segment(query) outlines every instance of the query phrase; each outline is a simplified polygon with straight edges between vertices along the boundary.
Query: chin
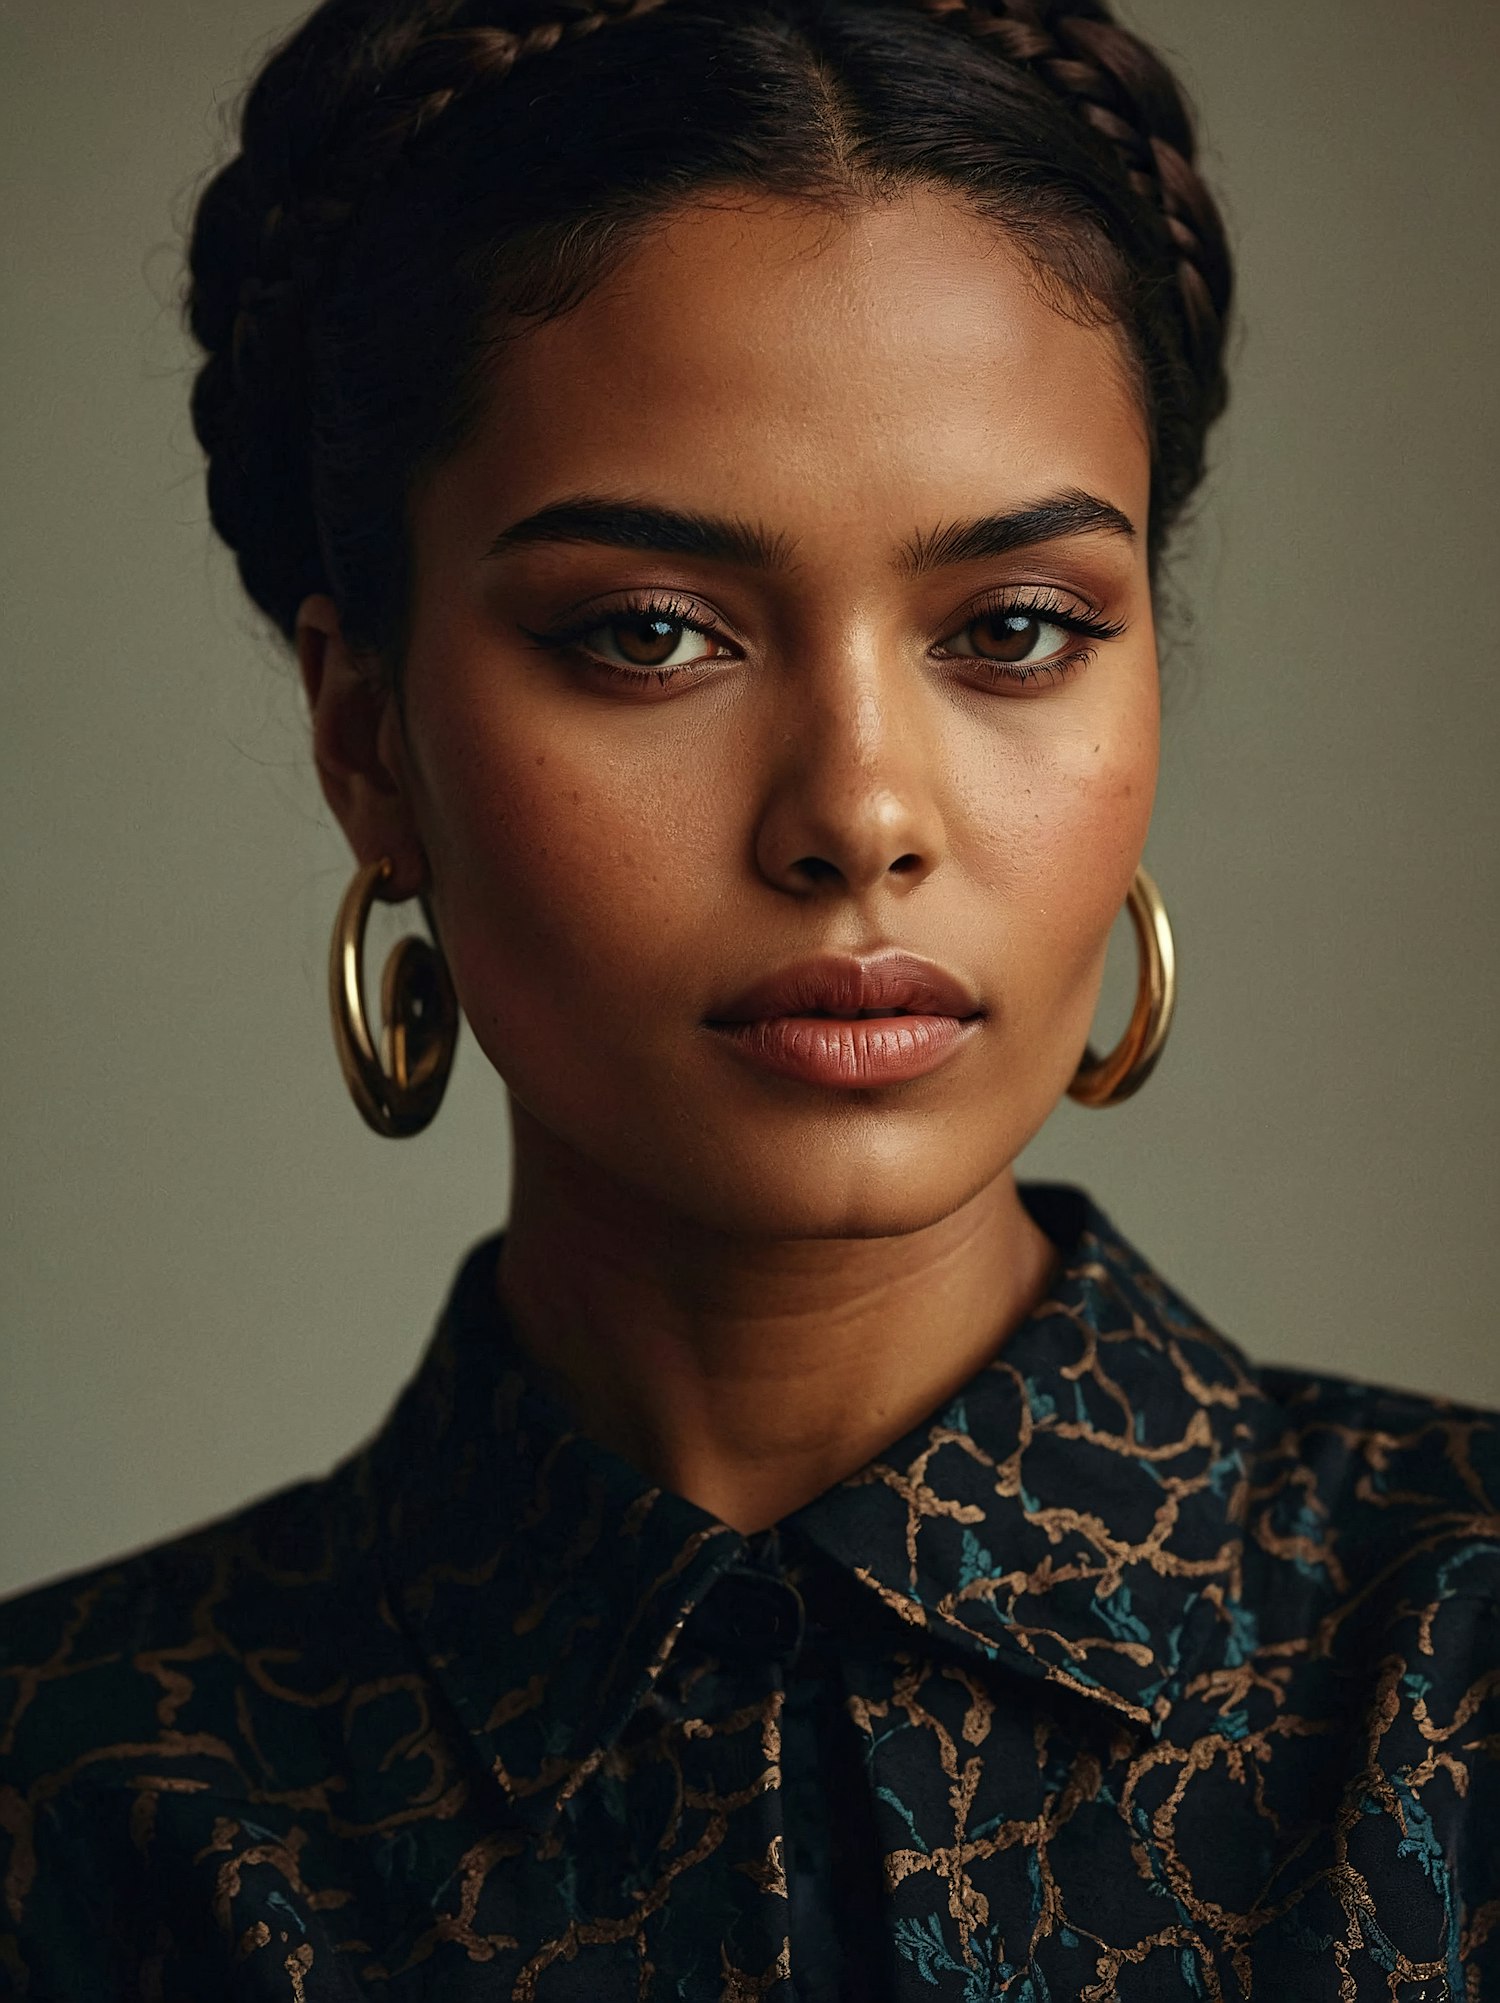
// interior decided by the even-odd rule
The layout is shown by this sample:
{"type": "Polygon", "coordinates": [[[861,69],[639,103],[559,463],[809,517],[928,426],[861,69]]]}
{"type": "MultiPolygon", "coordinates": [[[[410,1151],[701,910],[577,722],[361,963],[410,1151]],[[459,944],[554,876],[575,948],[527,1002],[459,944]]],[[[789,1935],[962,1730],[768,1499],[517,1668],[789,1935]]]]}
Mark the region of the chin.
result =
{"type": "Polygon", "coordinates": [[[894,1133],[851,1137],[843,1119],[822,1132],[790,1142],[780,1137],[763,1149],[742,1133],[732,1147],[716,1152],[712,1168],[694,1160],[670,1188],[654,1177],[650,1197],[698,1226],[736,1238],[822,1241],[902,1237],[930,1229],[958,1212],[1006,1171],[1026,1136],[1008,1153],[1002,1136],[988,1130],[970,1150],[956,1144],[950,1127],[918,1137],[894,1133]]]}
{"type": "Polygon", "coordinates": [[[654,1079],[637,1089],[527,1098],[522,1081],[510,1079],[518,1186],[568,1192],[568,1202],[626,1235],[687,1229],[741,1241],[850,1241],[907,1237],[940,1226],[998,1181],[1045,1121],[1055,1101],[1051,1077],[1029,1070],[1026,1077],[928,1097],[926,1104],[830,1094],[826,1104],[754,1103],[691,1089],[698,1081],[654,1079]]]}

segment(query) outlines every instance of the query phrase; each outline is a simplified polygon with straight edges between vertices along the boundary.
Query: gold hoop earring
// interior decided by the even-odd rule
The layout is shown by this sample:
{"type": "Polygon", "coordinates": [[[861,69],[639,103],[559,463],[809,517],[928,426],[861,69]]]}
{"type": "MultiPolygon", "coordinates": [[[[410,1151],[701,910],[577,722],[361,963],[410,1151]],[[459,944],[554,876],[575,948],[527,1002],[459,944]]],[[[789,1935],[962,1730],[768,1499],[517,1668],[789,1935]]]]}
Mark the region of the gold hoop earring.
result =
{"type": "Polygon", "coordinates": [[[1167,1037],[1176,1001],[1176,968],[1174,940],[1166,910],[1154,881],[1143,868],[1137,868],[1126,903],[1135,930],[1139,959],[1137,997],[1129,1023],[1117,1046],[1101,1059],[1089,1045],[1068,1088],[1068,1097],[1095,1109],[1118,1104],[1138,1090],[1155,1067],[1167,1037]]]}
{"type": "MultiPolygon", "coordinates": [[[[362,965],[365,932],[372,901],[395,902],[384,888],[394,874],[389,857],[358,869],[344,896],[334,927],[330,964],[330,1000],[335,1043],[344,1079],[364,1120],[376,1132],[391,1139],[415,1135],[429,1124],[441,1102],[453,1061],[459,1026],[459,1004],[440,947],[414,934],[401,938],[386,962],[381,989],[382,1033],[378,1058],[364,1007],[362,965]]],[[[433,932],[432,913],[424,896],[422,909],[433,932]]]]}

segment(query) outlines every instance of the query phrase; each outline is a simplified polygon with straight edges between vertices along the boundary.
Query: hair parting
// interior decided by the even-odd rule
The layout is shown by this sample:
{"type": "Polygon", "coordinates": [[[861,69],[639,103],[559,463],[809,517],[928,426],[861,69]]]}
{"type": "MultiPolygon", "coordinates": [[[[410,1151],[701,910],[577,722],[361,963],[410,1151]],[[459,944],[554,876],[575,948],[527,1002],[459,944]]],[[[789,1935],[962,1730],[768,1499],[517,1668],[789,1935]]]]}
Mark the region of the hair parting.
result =
{"type": "Polygon", "coordinates": [[[1233,282],[1222,222],[1196,167],[1192,121],[1181,90],[1158,54],[1116,22],[1104,0],[348,0],[325,0],[264,62],[242,102],[239,151],[207,182],[192,218],[185,315],[204,356],[192,393],[193,426],[206,454],[209,511],[252,599],[288,640],[308,593],[331,594],[352,647],[399,687],[410,603],[409,504],[419,481],[461,445],[485,404],[505,342],[581,300],[663,216],[688,203],[771,194],[842,209],[937,185],[1012,234],[1064,310],[1117,326],[1140,387],[1152,450],[1152,565],[1203,475],[1206,433],[1225,405],[1224,346],[1233,282]]]}

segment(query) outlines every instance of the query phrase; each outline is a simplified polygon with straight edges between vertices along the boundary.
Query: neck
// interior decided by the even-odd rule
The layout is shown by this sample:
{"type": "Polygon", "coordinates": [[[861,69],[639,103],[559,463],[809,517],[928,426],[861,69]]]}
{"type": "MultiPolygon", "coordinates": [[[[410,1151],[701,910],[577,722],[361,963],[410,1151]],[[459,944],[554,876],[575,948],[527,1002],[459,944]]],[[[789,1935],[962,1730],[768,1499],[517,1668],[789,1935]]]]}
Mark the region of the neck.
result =
{"type": "Polygon", "coordinates": [[[997,1350],[1046,1289],[1056,1262],[1055,1249],[1028,1215],[1009,1169],[951,1215],[899,1237],[749,1241],[670,1215],[557,1150],[517,1107],[515,1192],[499,1270],[500,1294],[519,1343],[586,1434],[630,1461],[653,1483],[682,1495],[746,1535],[766,1527],[860,1467],[957,1391],[997,1350]]]}

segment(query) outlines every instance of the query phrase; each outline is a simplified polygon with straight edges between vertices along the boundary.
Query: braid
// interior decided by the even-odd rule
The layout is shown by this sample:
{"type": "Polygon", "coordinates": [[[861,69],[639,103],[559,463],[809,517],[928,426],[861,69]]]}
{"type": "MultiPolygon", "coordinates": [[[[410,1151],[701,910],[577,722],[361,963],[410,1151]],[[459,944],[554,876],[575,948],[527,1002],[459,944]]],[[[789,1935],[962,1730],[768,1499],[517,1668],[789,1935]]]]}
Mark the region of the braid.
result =
{"type": "Polygon", "coordinates": [[[474,0],[388,0],[373,10],[368,0],[335,0],[322,8],[268,61],[245,100],[241,121],[242,150],[210,184],[199,201],[189,254],[188,324],[208,359],[196,378],[190,404],[195,433],[208,458],[208,500],[213,526],[236,555],[246,590],[289,635],[300,599],[324,580],[328,567],[313,513],[307,473],[305,339],[308,316],[371,192],[454,102],[502,82],[518,64],[614,22],[655,10],[664,0],[560,0],[555,13],[521,28],[463,22],[474,0]]]}
{"type": "Polygon", "coordinates": [[[1113,21],[1103,0],[915,0],[922,11],[939,20],[952,21],[997,46],[1007,60],[1038,75],[1058,96],[1073,102],[1081,118],[1110,144],[1135,192],[1162,218],[1175,256],[1190,357],[1197,374],[1216,383],[1209,414],[1216,415],[1225,398],[1219,365],[1232,290],[1231,265],[1220,217],[1195,167],[1196,145],[1187,105],[1172,73],[1146,44],[1113,21]]]}
{"type": "Polygon", "coordinates": [[[727,185],[833,199],[925,182],[949,187],[1003,224],[1014,220],[1029,251],[1123,331],[1139,366],[1152,457],[1151,562],[1203,474],[1205,435],[1227,398],[1222,359],[1232,277],[1221,221],[1196,168],[1193,126],[1177,82],[1152,50],[1113,21],[1109,0],[539,0],[322,0],[254,78],[241,114],[241,149],[200,195],[189,247],[188,324],[205,355],[192,391],[192,422],[207,456],[208,510],[251,598],[290,640],[303,597],[324,590],[336,599],[350,644],[398,680],[412,590],[407,512],[414,480],[466,437],[490,391],[496,332],[567,310],[665,208],[727,185]],[[495,91],[530,59],[539,58],[536,89],[495,91]],[[640,19],[639,36],[596,36],[602,26],[640,19]]]}
{"type": "MultiPolygon", "coordinates": [[[[315,52],[299,48],[297,66],[287,83],[295,93],[309,81],[314,95],[331,80],[338,88],[319,118],[301,120],[282,94],[274,60],[245,106],[244,137],[247,157],[254,154],[263,131],[272,160],[284,155],[287,134],[298,135],[297,157],[284,162],[288,186],[266,211],[259,246],[261,268],[248,289],[251,308],[275,287],[280,272],[297,259],[299,233],[311,234],[326,258],[331,237],[349,225],[360,203],[437,118],[463,97],[503,82],[518,64],[619,20],[651,12],[664,0],[594,0],[592,5],[563,4],[563,12],[519,30],[491,24],[462,25],[473,0],[423,0],[415,10],[402,6],[384,26],[364,29],[345,68],[318,65],[315,52]],[[310,189],[300,185],[310,162],[319,176],[310,189]]],[[[357,22],[368,9],[344,9],[357,22]]]]}

